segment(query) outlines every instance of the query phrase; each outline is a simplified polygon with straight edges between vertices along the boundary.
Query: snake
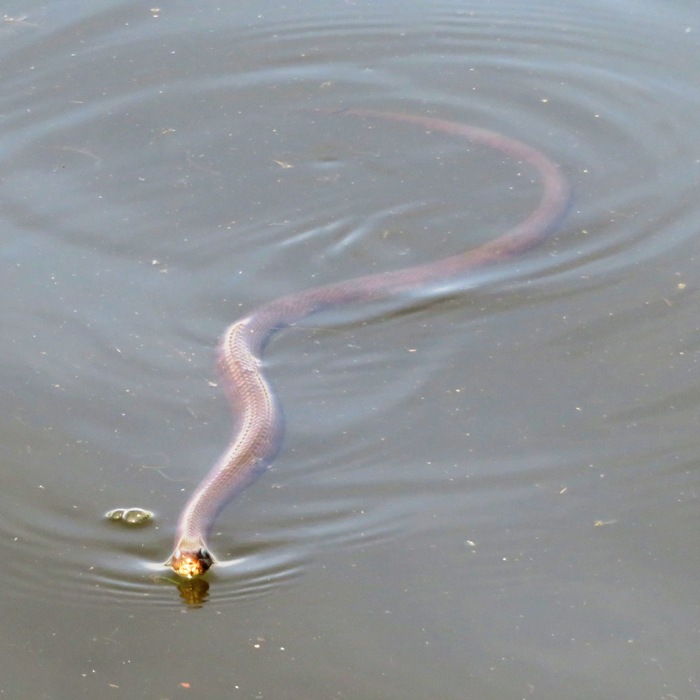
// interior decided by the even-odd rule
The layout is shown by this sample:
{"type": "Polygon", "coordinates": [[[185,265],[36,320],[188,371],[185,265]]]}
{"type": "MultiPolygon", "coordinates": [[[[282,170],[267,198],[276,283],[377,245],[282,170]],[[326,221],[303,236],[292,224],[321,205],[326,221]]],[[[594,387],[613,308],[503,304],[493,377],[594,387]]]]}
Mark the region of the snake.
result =
{"type": "Polygon", "coordinates": [[[263,304],[228,327],[220,339],[217,357],[222,383],[234,416],[234,435],[222,455],[192,493],[182,511],[177,524],[174,551],[167,563],[179,576],[190,579],[204,573],[216,562],[207,545],[207,538],[220,511],[241,491],[269,466],[279,451],[283,435],[283,425],[279,402],[264,372],[262,358],[267,343],[276,332],[322,310],[348,304],[361,304],[390,298],[426,289],[435,284],[450,281],[458,284],[476,270],[511,260],[545,241],[558,227],[567,211],[571,197],[570,186],[560,167],[541,151],[519,140],[488,129],[437,117],[390,111],[357,108],[341,110],[342,114],[364,119],[373,119],[410,125],[430,134],[437,133],[489,148],[536,173],[541,184],[541,193],[538,203],[526,218],[502,234],[469,250],[434,261],[388,271],[378,272],[289,294],[263,304]]]}

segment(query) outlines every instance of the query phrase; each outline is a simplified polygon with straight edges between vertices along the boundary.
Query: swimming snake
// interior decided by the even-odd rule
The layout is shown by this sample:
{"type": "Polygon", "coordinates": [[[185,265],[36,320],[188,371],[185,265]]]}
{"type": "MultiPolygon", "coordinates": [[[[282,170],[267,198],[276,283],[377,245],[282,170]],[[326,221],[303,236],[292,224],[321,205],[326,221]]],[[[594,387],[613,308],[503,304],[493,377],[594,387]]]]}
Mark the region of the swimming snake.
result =
{"type": "Polygon", "coordinates": [[[524,163],[539,176],[542,187],[539,203],[526,219],[498,237],[465,252],[430,262],[392,271],[382,272],[313,288],[279,298],[264,304],[230,326],[219,341],[218,364],[227,396],[235,418],[235,435],[226,450],[190,496],[179,518],[173,554],[167,563],[180,576],[191,578],[207,571],[214,562],[206,541],[214,520],[226,504],[268,466],[278,452],[282,439],[282,422],[277,400],[262,368],[262,355],[268,341],[275,332],[323,309],[345,304],[370,302],[422,289],[439,282],[465,279],[469,272],[509,260],[543,242],[557,226],[566,212],[570,198],[569,186],[559,167],[540,151],[520,141],[486,129],[438,118],[366,109],[342,110],[344,115],[403,123],[489,147],[519,164],[524,163]]]}

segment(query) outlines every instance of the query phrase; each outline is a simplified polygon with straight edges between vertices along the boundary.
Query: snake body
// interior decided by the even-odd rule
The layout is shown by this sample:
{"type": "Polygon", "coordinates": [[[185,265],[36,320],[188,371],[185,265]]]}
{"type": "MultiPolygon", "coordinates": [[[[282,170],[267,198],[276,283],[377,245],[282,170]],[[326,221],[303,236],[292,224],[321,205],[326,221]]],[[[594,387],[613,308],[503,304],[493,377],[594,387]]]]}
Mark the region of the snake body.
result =
{"type": "Polygon", "coordinates": [[[437,282],[461,278],[471,271],[506,261],[543,242],[558,224],[565,213],[570,199],[570,188],[558,166],[540,151],[520,141],[486,129],[437,118],[382,111],[351,109],[342,113],[362,118],[375,118],[414,125],[429,132],[438,132],[489,147],[515,161],[526,164],[538,174],[543,188],[539,203],[527,218],[502,235],[473,249],[435,261],[397,270],[373,274],[313,288],[273,300],[261,306],[229,327],[221,338],[218,351],[218,363],[225,389],[235,417],[235,434],[227,449],[191,495],[179,518],[174,551],[168,563],[176,573],[188,579],[204,573],[214,562],[205,541],[216,517],[225,505],[274,459],[282,440],[282,421],[275,396],[262,370],[262,354],[269,339],[275,332],[325,308],[351,303],[363,303],[406,293],[437,282]]]}

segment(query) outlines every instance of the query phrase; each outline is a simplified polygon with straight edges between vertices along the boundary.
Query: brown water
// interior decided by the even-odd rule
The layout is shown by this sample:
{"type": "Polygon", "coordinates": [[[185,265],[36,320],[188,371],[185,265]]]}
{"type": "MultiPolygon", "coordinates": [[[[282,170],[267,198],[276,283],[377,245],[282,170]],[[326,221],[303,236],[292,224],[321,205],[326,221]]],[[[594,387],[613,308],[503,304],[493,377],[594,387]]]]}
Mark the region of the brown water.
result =
{"type": "Polygon", "coordinates": [[[696,524],[699,477],[698,268],[700,149],[696,142],[699,95],[697,11],[691,1],[643,2],[305,2],[302,7],[266,1],[219,4],[13,3],[0,14],[0,157],[0,205],[2,434],[0,551],[6,564],[0,694],[23,698],[403,698],[685,698],[700,695],[696,524]],[[214,368],[214,346],[225,325],[260,302],[310,286],[442,257],[497,235],[528,214],[539,193],[528,172],[487,150],[411,127],[315,114],[314,109],[389,109],[470,122],[529,142],[562,164],[576,192],[572,210],[554,240],[518,262],[477,276],[467,294],[446,287],[402,303],[331,311],[274,338],[266,360],[286,414],[286,442],[272,469],[221,515],[211,545],[219,555],[242,562],[211,573],[201,603],[189,606],[164,568],[179,508],[229,438],[230,420],[214,368]],[[132,530],[103,519],[106,510],[134,504],[156,512],[152,525],[132,530]]]}

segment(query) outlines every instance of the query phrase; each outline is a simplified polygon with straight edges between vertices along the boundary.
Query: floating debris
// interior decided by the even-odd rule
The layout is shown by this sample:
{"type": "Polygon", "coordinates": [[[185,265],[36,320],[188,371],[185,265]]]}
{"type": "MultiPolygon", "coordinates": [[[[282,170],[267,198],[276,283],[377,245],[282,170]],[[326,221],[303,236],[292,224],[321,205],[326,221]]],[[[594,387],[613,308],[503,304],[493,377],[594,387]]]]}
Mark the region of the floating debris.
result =
{"type": "Polygon", "coordinates": [[[141,525],[153,518],[154,514],[147,510],[135,507],[137,508],[118,508],[110,511],[105,514],[105,517],[110,520],[123,523],[127,525],[141,525]]]}

